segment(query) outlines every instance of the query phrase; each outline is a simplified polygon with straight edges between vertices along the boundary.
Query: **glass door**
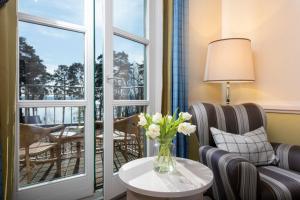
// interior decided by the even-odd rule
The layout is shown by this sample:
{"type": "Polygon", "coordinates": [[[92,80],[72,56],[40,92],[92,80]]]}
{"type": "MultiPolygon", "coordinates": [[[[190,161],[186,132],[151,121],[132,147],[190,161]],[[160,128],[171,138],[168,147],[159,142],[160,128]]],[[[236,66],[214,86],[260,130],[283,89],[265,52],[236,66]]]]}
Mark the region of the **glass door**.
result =
{"type": "Polygon", "coordinates": [[[88,196],[93,193],[93,144],[94,128],[93,119],[93,87],[93,11],[93,2],[82,0],[47,1],[25,0],[18,0],[18,38],[19,42],[18,49],[18,85],[16,150],[15,181],[16,199],[52,199],[76,199],[88,196]]]}
{"type": "Polygon", "coordinates": [[[118,177],[118,170],[126,163],[132,160],[147,156],[147,144],[145,136],[143,132],[138,126],[138,114],[150,110],[151,105],[150,101],[151,93],[149,89],[149,80],[150,74],[149,57],[151,53],[150,49],[149,22],[148,18],[150,1],[144,0],[105,0],[104,3],[104,98],[104,117],[105,121],[104,130],[104,199],[110,199],[126,191],[122,186],[118,177]]]}

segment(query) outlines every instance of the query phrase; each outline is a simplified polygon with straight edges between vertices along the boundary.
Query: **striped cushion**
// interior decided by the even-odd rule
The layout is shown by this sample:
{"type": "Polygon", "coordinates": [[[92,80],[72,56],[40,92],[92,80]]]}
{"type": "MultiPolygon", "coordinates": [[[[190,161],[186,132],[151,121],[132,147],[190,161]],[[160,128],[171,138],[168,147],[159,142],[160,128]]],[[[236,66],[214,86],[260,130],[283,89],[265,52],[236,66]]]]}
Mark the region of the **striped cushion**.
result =
{"type": "Polygon", "coordinates": [[[275,166],[265,166],[263,167],[259,167],[258,170],[260,174],[262,194],[262,199],[266,199],[270,200],[274,199],[283,200],[299,200],[300,198],[300,174],[294,171],[288,170],[283,169],[275,166]]]}
{"type": "Polygon", "coordinates": [[[243,134],[247,132],[252,131],[262,126],[266,128],[266,118],[264,110],[259,106],[253,103],[249,103],[238,105],[228,105],[224,106],[215,104],[203,103],[199,103],[191,106],[190,108],[190,112],[193,116],[192,121],[197,127],[197,135],[199,143],[201,146],[205,145],[216,146],[210,133],[210,127],[214,127],[226,132],[237,134],[243,134]]]}
{"type": "Polygon", "coordinates": [[[262,127],[253,131],[240,135],[233,134],[222,131],[215,128],[210,128],[215,142],[218,148],[238,155],[242,156],[251,162],[256,165],[267,165],[273,163],[275,159],[274,151],[270,143],[268,142],[266,133],[264,128],[262,127]]]}

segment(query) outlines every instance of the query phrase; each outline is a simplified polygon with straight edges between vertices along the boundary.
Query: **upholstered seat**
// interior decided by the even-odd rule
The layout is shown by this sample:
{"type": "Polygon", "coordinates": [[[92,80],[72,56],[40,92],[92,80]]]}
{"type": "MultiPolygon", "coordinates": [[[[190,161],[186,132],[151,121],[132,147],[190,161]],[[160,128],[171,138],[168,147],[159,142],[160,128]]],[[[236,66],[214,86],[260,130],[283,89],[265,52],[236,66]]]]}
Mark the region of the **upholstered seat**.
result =
{"type": "Polygon", "coordinates": [[[278,159],[277,166],[267,166],[257,167],[247,159],[237,155],[217,148],[210,132],[210,127],[214,127],[226,132],[242,135],[247,132],[252,131],[263,126],[266,130],[267,121],[265,112],[261,106],[251,103],[231,106],[231,105],[224,106],[205,103],[198,103],[190,107],[190,112],[193,116],[192,121],[197,127],[197,136],[200,147],[199,152],[200,161],[212,169],[214,176],[214,184],[207,194],[214,199],[225,199],[229,200],[240,199],[265,199],[270,200],[275,199],[279,200],[286,199],[292,199],[296,200],[300,199],[300,147],[295,145],[272,143],[276,155],[278,159]]]}
{"type": "Polygon", "coordinates": [[[262,199],[274,200],[278,199],[278,197],[281,199],[300,199],[300,173],[295,171],[282,169],[276,166],[266,166],[262,167],[257,168],[259,172],[261,183],[261,189],[262,199]]]}

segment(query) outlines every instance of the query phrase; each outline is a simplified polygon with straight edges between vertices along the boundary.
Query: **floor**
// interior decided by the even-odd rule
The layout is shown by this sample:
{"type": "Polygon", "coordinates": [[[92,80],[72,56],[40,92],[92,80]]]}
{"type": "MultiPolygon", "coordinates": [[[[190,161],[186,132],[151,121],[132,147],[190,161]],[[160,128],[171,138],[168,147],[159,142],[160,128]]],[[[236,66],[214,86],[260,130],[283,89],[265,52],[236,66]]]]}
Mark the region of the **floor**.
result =
{"type": "MultiPolygon", "coordinates": [[[[93,196],[82,199],[80,200],[103,200],[103,195],[102,191],[103,192],[102,190],[99,190],[95,192],[93,196]]],[[[112,200],[127,200],[126,197],[126,193],[125,193],[114,199],[112,200]]],[[[204,196],[203,199],[204,200],[213,200],[208,196],[204,196]]]]}
{"type": "MultiPolygon", "coordinates": [[[[96,191],[93,196],[92,196],[85,198],[79,200],[103,200],[103,191],[104,190],[100,189],[96,191]]],[[[126,200],[126,193],[123,194],[118,197],[112,200],[126,200]]]]}
{"type": "MultiPolygon", "coordinates": [[[[33,171],[33,178],[30,184],[31,185],[39,183],[48,181],[59,178],[55,176],[56,168],[56,164],[44,163],[46,164],[41,164],[34,166],[33,171]]],[[[80,200],[103,200],[103,170],[102,172],[103,166],[103,152],[98,151],[96,154],[96,191],[93,196],[82,199],[80,200]]],[[[84,172],[84,166],[83,151],[80,159],[73,157],[67,158],[62,161],[62,176],[65,177],[74,175],[79,174],[84,172]]],[[[126,162],[124,157],[121,152],[115,150],[114,159],[114,171],[117,172],[120,167],[126,162]]],[[[20,182],[21,186],[28,186],[26,179],[25,168],[21,166],[20,171],[20,182]]],[[[114,199],[115,200],[126,200],[126,193],[114,199]]],[[[130,153],[128,156],[129,161],[138,158],[130,153]]],[[[205,197],[204,200],[209,200],[209,198],[205,197]]]]}
{"type": "MultiPolygon", "coordinates": [[[[49,181],[59,178],[56,174],[56,165],[54,162],[53,164],[49,163],[42,164],[38,164],[33,166],[32,175],[32,180],[28,185],[27,182],[26,170],[24,166],[20,166],[20,179],[19,179],[21,187],[49,181]]],[[[84,173],[84,165],[83,152],[81,158],[72,157],[63,159],[62,164],[61,177],[66,177],[74,175],[84,173]]],[[[96,169],[96,181],[95,183],[96,189],[101,189],[103,186],[103,152],[96,153],[96,158],[95,162],[96,166],[95,171],[96,169]]],[[[114,172],[117,172],[120,167],[126,162],[124,157],[120,151],[116,151],[114,155],[114,172]]],[[[138,158],[135,156],[130,154],[128,157],[129,161],[138,158]]]]}

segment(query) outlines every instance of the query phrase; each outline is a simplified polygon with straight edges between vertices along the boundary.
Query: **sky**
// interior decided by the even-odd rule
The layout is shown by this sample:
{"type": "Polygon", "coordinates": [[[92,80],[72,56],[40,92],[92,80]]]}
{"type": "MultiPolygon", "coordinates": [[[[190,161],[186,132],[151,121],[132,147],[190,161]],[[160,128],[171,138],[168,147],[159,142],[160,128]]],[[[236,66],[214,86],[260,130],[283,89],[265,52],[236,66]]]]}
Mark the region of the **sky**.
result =
{"type": "MultiPolygon", "coordinates": [[[[37,25],[27,23],[23,22],[19,22],[19,36],[26,37],[27,43],[35,48],[36,52],[43,61],[43,64],[47,66],[48,72],[52,73],[60,64],[70,65],[75,62],[84,63],[84,34],[63,30],[37,25]]],[[[19,0],[19,11],[48,19],[63,21],[80,25],[84,25],[84,0],[19,0]]],[[[139,36],[144,36],[144,0],[114,0],[114,9],[113,14],[114,20],[114,26],[139,36]]],[[[129,61],[132,62],[144,63],[144,46],[138,43],[114,36],[113,41],[115,51],[123,51],[129,54],[129,61]]],[[[103,17],[102,6],[102,0],[96,0],[96,11],[95,15],[96,23],[95,29],[96,43],[96,57],[103,52],[103,30],[102,21],[103,17]]]]}

